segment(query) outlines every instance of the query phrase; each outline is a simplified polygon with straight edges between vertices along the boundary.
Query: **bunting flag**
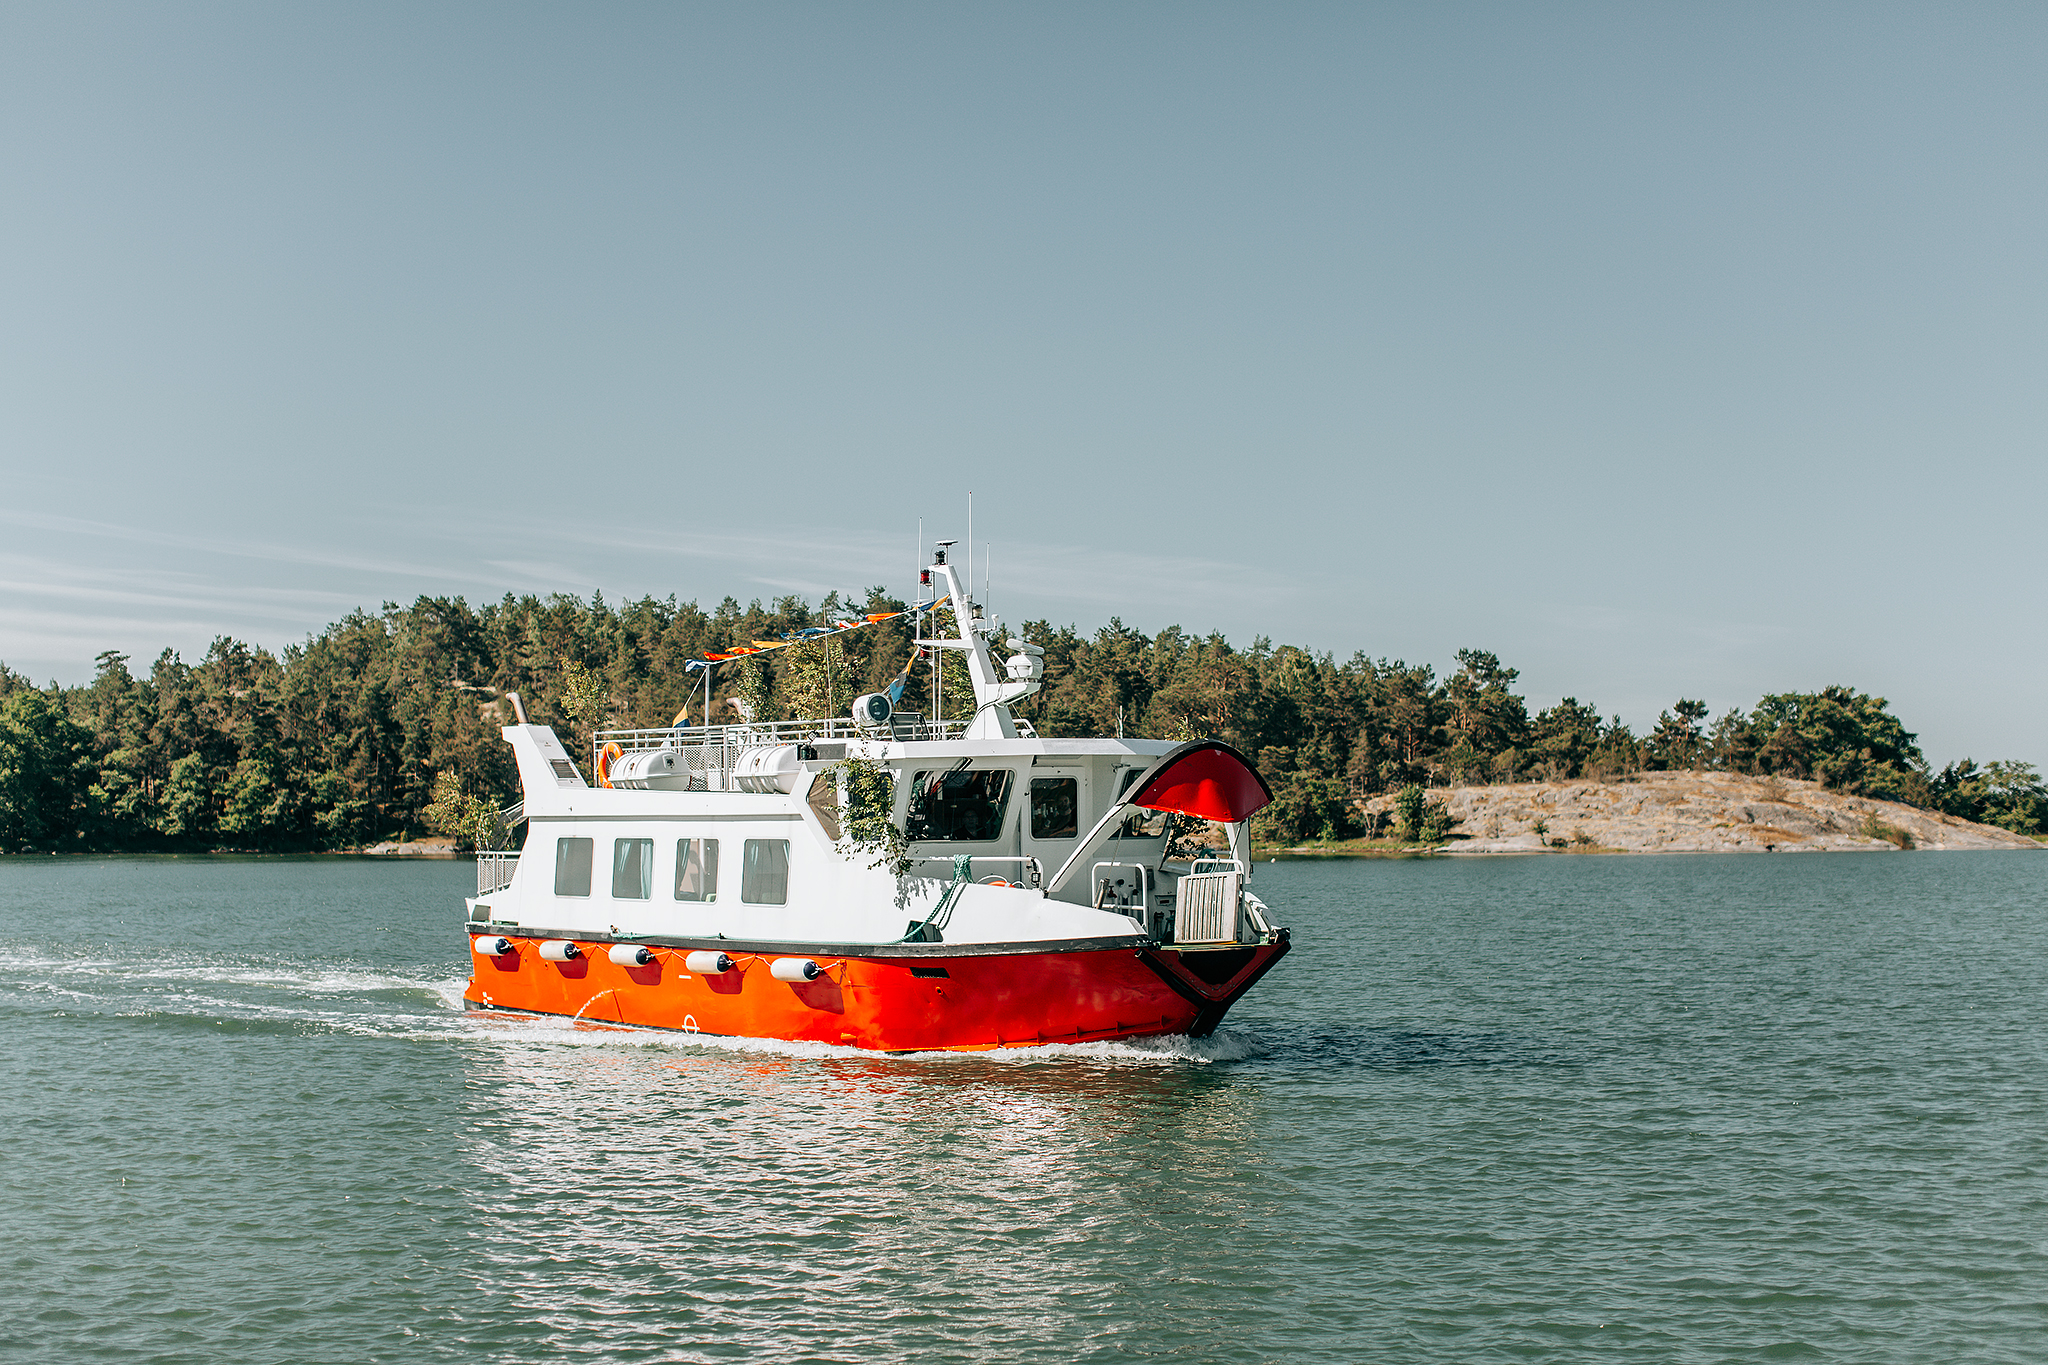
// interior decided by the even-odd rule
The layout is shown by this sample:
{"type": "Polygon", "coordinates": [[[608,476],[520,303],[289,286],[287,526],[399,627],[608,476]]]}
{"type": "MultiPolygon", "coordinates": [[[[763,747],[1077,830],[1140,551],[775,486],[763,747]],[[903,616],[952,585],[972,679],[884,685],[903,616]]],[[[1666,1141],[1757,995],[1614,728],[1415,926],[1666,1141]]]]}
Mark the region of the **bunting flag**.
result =
{"type": "Polygon", "coordinates": [[[725,661],[811,642],[871,625],[932,611],[949,599],[942,597],[936,601],[895,612],[867,614],[863,617],[838,620],[826,625],[805,627],[776,640],[755,640],[748,646],[737,647],[723,652],[707,652],[705,658],[687,661],[684,666],[689,673],[705,670],[725,661]]]}

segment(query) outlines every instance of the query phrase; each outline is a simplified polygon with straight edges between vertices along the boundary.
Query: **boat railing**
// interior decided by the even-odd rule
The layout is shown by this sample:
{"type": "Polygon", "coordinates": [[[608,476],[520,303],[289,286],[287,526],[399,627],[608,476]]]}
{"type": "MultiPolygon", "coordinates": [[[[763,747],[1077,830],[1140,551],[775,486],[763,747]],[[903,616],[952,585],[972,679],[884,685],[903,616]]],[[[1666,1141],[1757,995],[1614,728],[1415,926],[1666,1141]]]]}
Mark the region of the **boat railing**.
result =
{"type": "MultiPolygon", "coordinates": [[[[931,722],[913,713],[899,713],[887,728],[865,728],[847,717],[639,729],[602,730],[593,735],[592,763],[597,766],[607,745],[616,744],[622,754],[665,749],[677,750],[689,768],[691,789],[728,790],[731,770],[744,751],[765,746],[863,740],[926,741],[962,738],[971,724],[971,718],[931,722]]],[[[1013,722],[1021,737],[1037,738],[1028,721],[1017,719],[1013,722]]]]}
{"type": "Polygon", "coordinates": [[[1142,914],[1150,899],[1149,894],[1152,871],[1147,865],[1141,863],[1107,860],[1094,863],[1091,876],[1095,886],[1094,904],[1097,909],[1119,909],[1137,907],[1142,914]],[[1121,877],[1111,878],[1102,876],[1104,869],[1125,868],[1136,870],[1135,891],[1128,889],[1131,884],[1121,877]]]}
{"type": "Polygon", "coordinates": [[[490,894],[511,884],[520,856],[518,852],[500,852],[482,851],[477,854],[477,896],[490,894]]]}
{"type": "MultiPolygon", "coordinates": [[[[1029,873],[1029,888],[1038,888],[1043,882],[1043,864],[1038,858],[1029,856],[997,855],[977,855],[969,855],[970,870],[975,863],[1020,864],[1020,876],[1029,873]]],[[[921,857],[913,860],[913,864],[949,864],[956,861],[952,855],[921,857]]]]}

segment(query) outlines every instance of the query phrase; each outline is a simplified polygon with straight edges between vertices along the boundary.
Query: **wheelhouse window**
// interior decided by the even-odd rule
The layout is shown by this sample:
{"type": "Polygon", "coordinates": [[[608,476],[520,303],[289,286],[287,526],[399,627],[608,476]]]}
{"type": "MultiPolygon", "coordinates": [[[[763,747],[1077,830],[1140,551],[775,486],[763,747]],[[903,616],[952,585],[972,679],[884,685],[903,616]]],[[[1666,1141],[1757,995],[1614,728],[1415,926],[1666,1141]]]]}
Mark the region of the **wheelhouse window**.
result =
{"type": "Polygon", "coordinates": [[[591,888],[594,840],[590,838],[559,838],[556,842],[555,894],[561,896],[589,897],[591,888]]]}
{"type": "Polygon", "coordinates": [[[649,838],[625,838],[615,840],[612,881],[612,897],[627,899],[651,899],[652,880],[653,840],[649,838]]]}
{"type": "Polygon", "coordinates": [[[1117,831],[1111,836],[1118,838],[1160,838],[1166,836],[1172,817],[1172,812],[1137,809],[1127,815],[1117,831]]]}
{"type": "Polygon", "coordinates": [[[907,839],[914,841],[953,841],[986,842],[999,838],[1003,826],[1014,775],[1008,768],[974,770],[963,769],[915,772],[906,828],[907,839]]]}
{"type": "Polygon", "coordinates": [[[717,896],[719,841],[715,839],[679,839],[677,843],[676,872],[674,898],[679,901],[714,902],[717,896]]]}
{"type": "MultiPolygon", "coordinates": [[[[1157,838],[1166,836],[1171,819],[1171,812],[1142,809],[1131,810],[1110,837],[1117,838],[1157,838]]],[[[1134,769],[1124,772],[1118,799],[1129,793],[1143,773],[1134,769]]]]}
{"type": "Polygon", "coordinates": [[[747,839],[744,843],[741,893],[741,900],[746,903],[779,905],[787,902],[789,840],[747,839]]]}
{"type": "Polygon", "coordinates": [[[1078,782],[1074,777],[1033,778],[1030,787],[1031,815],[1031,834],[1034,839],[1061,839],[1075,837],[1078,833],[1078,782]]]}

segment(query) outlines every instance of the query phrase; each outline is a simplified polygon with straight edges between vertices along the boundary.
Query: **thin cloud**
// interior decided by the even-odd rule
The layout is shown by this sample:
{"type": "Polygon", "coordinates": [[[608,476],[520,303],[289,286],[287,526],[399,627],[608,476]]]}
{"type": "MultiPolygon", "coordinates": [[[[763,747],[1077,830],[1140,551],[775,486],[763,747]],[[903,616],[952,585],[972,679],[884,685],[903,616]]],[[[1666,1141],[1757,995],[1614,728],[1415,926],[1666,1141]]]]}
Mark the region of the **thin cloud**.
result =
{"type": "Polygon", "coordinates": [[[351,570],[394,577],[472,582],[492,581],[470,570],[365,557],[314,548],[255,541],[240,541],[214,536],[198,536],[51,514],[0,509],[0,521],[73,536],[90,536],[132,545],[151,545],[193,552],[276,563],[351,570]]]}
{"type": "Polygon", "coordinates": [[[183,591],[145,591],[74,582],[55,582],[44,579],[0,578],[0,592],[14,593],[28,599],[41,598],[137,607],[158,606],[190,613],[204,609],[220,613],[280,621],[298,621],[310,610],[329,611],[346,610],[347,595],[319,590],[238,589],[195,585],[183,591]]]}

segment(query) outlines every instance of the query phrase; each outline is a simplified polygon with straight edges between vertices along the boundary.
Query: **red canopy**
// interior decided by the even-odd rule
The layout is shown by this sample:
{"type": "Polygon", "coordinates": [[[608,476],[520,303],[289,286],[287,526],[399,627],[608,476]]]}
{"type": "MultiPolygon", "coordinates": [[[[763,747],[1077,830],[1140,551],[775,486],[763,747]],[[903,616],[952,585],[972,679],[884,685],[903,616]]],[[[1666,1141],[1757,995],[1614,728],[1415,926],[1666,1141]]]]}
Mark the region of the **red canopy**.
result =
{"type": "Polygon", "coordinates": [[[1220,741],[1206,740],[1186,743],[1160,759],[1129,801],[1145,809],[1178,813],[1227,824],[1243,820],[1272,801],[1271,791],[1240,751],[1220,741]]]}

